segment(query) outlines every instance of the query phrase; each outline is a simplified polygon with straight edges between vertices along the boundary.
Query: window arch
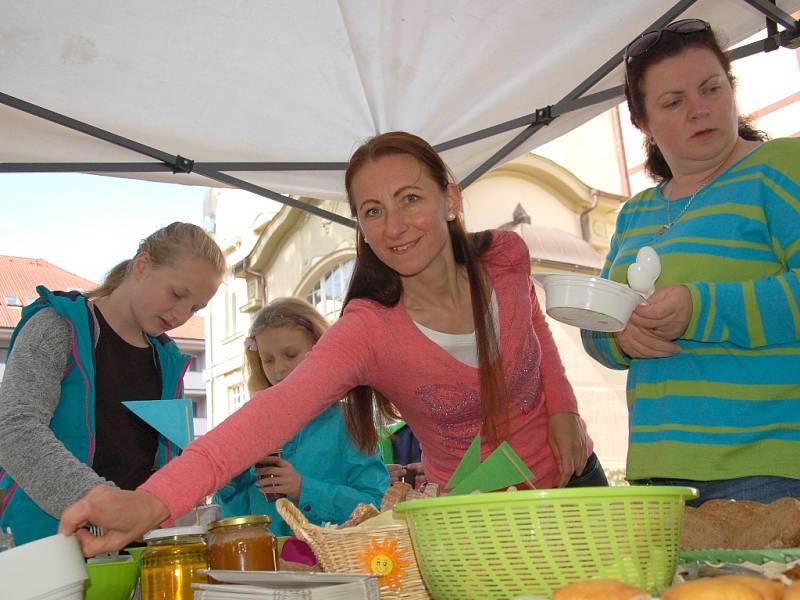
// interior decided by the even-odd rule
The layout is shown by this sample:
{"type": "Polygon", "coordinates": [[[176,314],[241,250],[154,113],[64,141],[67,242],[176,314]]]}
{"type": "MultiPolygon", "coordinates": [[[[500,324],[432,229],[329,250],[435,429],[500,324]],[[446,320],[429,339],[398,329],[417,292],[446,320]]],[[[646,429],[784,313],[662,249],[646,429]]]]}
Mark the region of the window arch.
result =
{"type": "Polygon", "coordinates": [[[331,323],[337,320],[341,311],[355,264],[354,258],[341,262],[328,271],[316,282],[307,296],[308,301],[331,323]]]}

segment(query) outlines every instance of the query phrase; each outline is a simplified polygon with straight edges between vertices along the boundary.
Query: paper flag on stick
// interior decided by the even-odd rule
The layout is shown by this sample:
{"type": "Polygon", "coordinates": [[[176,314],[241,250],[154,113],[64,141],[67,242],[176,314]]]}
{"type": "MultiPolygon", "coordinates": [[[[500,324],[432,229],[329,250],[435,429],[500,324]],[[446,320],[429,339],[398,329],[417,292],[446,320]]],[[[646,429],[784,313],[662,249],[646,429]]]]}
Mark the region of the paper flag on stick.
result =
{"type": "Polygon", "coordinates": [[[182,450],[194,439],[192,401],[185,399],[171,399],[167,400],[123,401],[124,405],[135,414],[182,450]]]}
{"type": "Polygon", "coordinates": [[[451,495],[467,494],[477,490],[483,492],[490,492],[525,482],[529,485],[534,478],[533,474],[507,442],[502,442],[491,455],[470,473],[465,476],[451,491],[451,495]]]}
{"type": "Polygon", "coordinates": [[[451,489],[456,488],[462,480],[480,466],[480,450],[481,444],[480,437],[480,433],[478,433],[466,451],[459,464],[448,482],[446,488],[451,489]]]}

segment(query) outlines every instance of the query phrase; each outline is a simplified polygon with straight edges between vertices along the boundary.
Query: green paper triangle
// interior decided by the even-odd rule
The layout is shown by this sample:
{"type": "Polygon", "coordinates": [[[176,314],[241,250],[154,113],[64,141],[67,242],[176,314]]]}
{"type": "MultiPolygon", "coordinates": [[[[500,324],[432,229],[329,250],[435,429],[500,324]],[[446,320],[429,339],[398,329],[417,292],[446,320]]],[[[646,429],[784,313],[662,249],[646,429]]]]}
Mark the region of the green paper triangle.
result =
{"type": "Polygon", "coordinates": [[[125,401],[121,403],[140,418],[151,426],[171,442],[175,444],[182,450],[194,439],[192,401],[185,399],[171,399],[167,400],[155,400],[125,401]]]}
{"type": "Polygon", "coordinates": [[[459,464],[453,473],[446,486],[448,489],[452,489],[459,485],[459,483],[477,468],[480,464],[480,450],[481,448],[480,433],[478,433],[473,440],[463,456],[459,464]]]}
{"type": "Polygon", "coordinates": [[[504,488],[534,479],[534,475],[508,443],[503,441],[492,454],[475,469],[460,481],[451,491],[451,495],[469,494],[474,491],[489,492],[504,488]]]}

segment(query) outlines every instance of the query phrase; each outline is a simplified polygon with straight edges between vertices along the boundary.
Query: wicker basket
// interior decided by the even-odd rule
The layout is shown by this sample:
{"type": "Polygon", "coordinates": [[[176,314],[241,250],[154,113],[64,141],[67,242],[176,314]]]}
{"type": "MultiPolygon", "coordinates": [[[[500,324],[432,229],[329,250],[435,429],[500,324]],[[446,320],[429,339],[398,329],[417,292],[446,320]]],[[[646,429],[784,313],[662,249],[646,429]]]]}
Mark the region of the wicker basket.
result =
{"type": "Polygon", "coordinates": [[[285,498],[276,501],[277,510],[298,538],[307,543],[313,550],[323,570],[332,573],[365,573],[378,575],[381,600],[431,600],[424,584],[416,560],[407,525],[402,523],[369,528],[364,527],[324,528],[310,523],[298,508],[285,498]]]}

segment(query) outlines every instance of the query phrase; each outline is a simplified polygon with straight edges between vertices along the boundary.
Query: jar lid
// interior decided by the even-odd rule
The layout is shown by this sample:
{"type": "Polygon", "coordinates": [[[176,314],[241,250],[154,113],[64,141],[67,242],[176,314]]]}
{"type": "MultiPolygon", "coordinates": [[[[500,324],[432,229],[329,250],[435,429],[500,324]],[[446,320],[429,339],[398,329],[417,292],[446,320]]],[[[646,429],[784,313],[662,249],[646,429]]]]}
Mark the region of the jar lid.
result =
{"type": "Polygon", "coordinates": [[[208,528],[210,530],[221,527],[243,525],[260,525],[264,524],[269,525],[271,522],[271,516],[263,514],[259,514],[257,515],[248,515],[225,518],[209,523],[208,528]]]}
{"type": "Polygon", "coordinates": [[[146,541],[171,537],[175,537],[189,535],[203,535],[207,533],[206,527],[193,525],[195,526],[187,526],[157,529],[146,532],[142,538],[146,541]]]}

